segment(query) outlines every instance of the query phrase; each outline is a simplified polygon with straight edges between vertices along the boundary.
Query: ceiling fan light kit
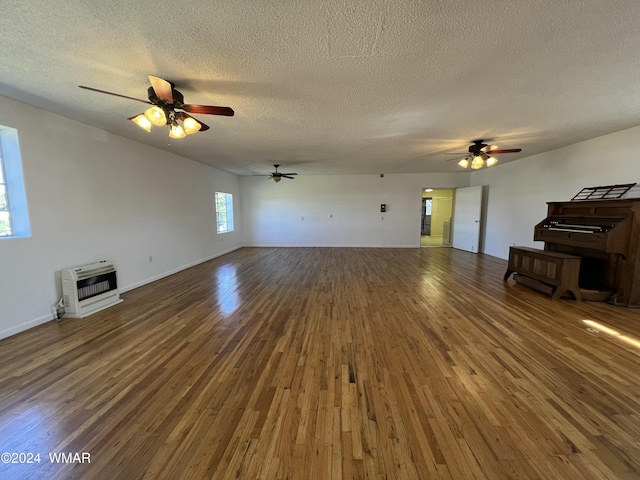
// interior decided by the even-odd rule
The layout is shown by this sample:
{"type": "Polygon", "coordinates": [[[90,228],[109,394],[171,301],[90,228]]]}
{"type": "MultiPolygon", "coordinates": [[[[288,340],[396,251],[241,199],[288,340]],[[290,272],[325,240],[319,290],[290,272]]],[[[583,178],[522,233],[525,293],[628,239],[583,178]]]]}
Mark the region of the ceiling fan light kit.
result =
{"type": "Polygon", "coordinates": [[[148,88],[148,101],[115,93],[84,86],[79,87],[84,89],[141,102],[152,105],[142,114],[128,118],[141,128],[150,133],[152,125],[160,127],[168,125],[170,138],[181,138],[202,131],[206,131],[210,127],[190,115],[192,113],[228,116],[234,116],[234,111],[229,107],[224,107],[204,105],[185,104],[183,94],[175,89],[173,83],[158,77],[149,75],[149,80],[152,86],[148,88]]]}
{"type": "Polygon", "coordinates": [[[462,168],[466,169],[470,167],[475,170],[481,169],[483,166],[492,167],[498,163],[498,159],[494,156],[495,154],[514,153],[520,152],[522,149],[506,149],[498,150],[496,145],[486,145],[483,140],[474,140],[472,145],[469,146],[467,156],[459,161],[458,165],[462,168]],[[468,160],[472,158],[471,162],[468,160]]]}

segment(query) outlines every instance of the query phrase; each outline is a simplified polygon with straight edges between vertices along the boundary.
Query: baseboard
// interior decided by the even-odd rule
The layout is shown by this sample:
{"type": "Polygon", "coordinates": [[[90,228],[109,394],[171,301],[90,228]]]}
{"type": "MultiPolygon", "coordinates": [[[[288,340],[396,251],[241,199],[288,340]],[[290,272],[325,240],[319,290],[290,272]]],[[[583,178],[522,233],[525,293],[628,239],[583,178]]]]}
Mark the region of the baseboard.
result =
{"type": "Polygon", "coordinates": [[[135,283],[125,286],[119,288],[120,292],[123,293],[132,290],[161,279],[187,269],[237,250],[244,246],[240,245],[204,258],[191,263],[162,273],[135,283]]]}
{"type": "Polygon", "coordinates": [[[17,325],[11,327],[7,329],[0,331],[0,339],[3,339],[27,330],[37,326],[48,322],[54,320],[54,317],[52,313],[48,314],[33,320],[17,325]]]}
{"type": "Polygon", "coordinates": [[[389,245],[373,244],[369,245],[355,244],[316,244],[312,245],[304,244],[243,244],[243,247],[262,248],[420,248],[420,244],[410,245],[389,245]]]}

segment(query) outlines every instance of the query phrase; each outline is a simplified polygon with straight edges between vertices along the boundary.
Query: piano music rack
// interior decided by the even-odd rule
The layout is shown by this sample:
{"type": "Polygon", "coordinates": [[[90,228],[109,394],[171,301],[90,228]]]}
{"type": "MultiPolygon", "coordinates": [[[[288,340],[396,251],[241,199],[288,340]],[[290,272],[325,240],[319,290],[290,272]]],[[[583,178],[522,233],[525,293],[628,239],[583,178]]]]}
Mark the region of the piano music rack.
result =
{"type": "Polygon", "coordinates": [[[594,200],[611,199],[619,199],[633,187],[637,184],[635,182],[630,184],[625,184],[605,186],[589,187],[584,188],[570,200],[572,201],[594,200]]]}

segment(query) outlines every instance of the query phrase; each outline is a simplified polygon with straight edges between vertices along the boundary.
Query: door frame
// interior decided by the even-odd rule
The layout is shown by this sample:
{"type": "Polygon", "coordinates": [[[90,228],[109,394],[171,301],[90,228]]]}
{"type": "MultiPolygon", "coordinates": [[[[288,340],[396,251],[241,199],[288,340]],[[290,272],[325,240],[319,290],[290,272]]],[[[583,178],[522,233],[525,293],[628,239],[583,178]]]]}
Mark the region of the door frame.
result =
{"type": "MultiPolygon", "coordinates": [[[[422,187],[420,192],[422,201],[426,198],[430,198],[434,201],[434,197],[430,195],[433,192],[438,191],[447,190],[452,192],[451,196],[451,200],[452,216],[453,218],[453,208],[455,200],[455,190],[459,187],[422,187]],[[431,189],[432,191],[426,192],[427,189],[431,189]]],[[[423,203],[421,202],[417,233],[418,233],[418,246],[421,246],[422,240],[422,231],[423,203]]],[[[444,244],[443,242],[442,246],[444,247],[451,248],[452,244],[444,244]]],[[[451,223],[453,225],[453,219],[451,223]]],[[[432,205],[433,208],[433,202],[432,205]]]]}

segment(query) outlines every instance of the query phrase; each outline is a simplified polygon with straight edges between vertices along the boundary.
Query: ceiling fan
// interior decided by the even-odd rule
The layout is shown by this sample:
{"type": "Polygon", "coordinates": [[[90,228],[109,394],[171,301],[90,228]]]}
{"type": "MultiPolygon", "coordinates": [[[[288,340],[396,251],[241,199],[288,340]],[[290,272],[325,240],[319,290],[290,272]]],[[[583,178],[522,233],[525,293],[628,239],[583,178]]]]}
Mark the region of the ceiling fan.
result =
{"type": "MultiPolygon", "coordinates": [[[[299,174],[296,173],[286,173],[278,172],[279,164],[274,164],[275,170],[275,172],[273,172],[266,176],[273,179],[277,184],[282,178],[295,179],[292,177],[299,174]]],[[[256,175],[259,176],[264,176],[262,175],[256,175]]]]}
{"type": "Polygon", "coordinates": [[[487,168],[494,165],[499,161],[493,156],[499,154],[522,152],[521,148],[511,149],[498,149],[498,147],[494,145],[488,145],[481,140],[474,140],[472,144],[468,148],[468,152],[464,153],[448,153],[451,155],[465,155],[465,158],[459,161],[458,165],[465,169],[471,166],[472,169],[480,169],[486,164],[487,168]],[[469,158],[473,158],[470,164],[469,158]]]}
{"type": "Polygon", "coordinates": [[[83,89],[137,101],[151,105],[145,112],[129,119],[150,133],[151,125],[160,126],[169,125],[169,136],[173,138],[182,138],[189,134],[208,130],[209,126],[191,116],[189,113],[229,116],[234,116],[234,111],[229,107],[211,106],[205,105],[185,104],[183,94],[175,89],[175,84],[159,77],[148,75],[151,85],[147,90],[148,101],[86,86],[78,86],[83,89]]]}

